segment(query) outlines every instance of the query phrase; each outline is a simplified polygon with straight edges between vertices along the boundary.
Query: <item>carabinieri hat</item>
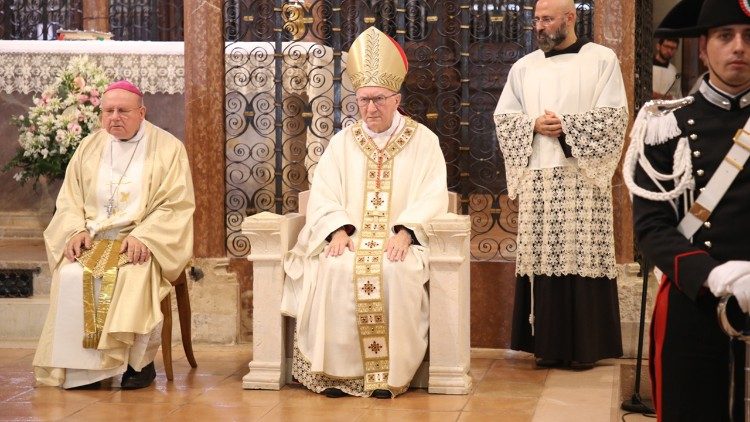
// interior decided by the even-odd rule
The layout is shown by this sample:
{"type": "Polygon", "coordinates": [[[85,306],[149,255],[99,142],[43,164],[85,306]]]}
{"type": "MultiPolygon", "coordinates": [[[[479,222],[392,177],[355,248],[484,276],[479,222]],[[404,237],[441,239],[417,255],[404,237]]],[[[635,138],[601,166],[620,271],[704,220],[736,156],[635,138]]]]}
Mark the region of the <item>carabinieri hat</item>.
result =
{"type": "Polygon", "coordinates": [[[672,8],[655,31],[655,37],[682,37],[689,38],[704,35],[709,29],[734,24],[750,24],[750,0],[682,0],[672,8]]]}
{"type": "Polygon", "coordinates": [[[697,20],[704,0],[681,0],[666,14],[654,31],[654,38],[677,38],[683,35],[675,35],[675,32],[679,32],[684,28],[697,26],[697,20]]]}

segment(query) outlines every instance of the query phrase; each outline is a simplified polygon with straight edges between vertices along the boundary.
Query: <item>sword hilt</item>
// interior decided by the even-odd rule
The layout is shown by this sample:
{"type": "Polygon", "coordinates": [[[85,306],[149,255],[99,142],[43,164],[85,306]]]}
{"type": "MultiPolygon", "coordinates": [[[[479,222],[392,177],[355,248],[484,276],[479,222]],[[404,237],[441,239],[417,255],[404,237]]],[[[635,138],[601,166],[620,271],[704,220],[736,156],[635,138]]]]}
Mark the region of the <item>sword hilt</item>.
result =
{"type": "Polygon", "coordinates": [[[750,317],[739,309],[739,305],[736,303],[736,299],[732,295],[728,295],[721,298],[717,307],[717,316],[722,330],[729,336],[746,342],[750,342],[750,317]],[[741,324],[740,328],[736,327],[741,324]]]}

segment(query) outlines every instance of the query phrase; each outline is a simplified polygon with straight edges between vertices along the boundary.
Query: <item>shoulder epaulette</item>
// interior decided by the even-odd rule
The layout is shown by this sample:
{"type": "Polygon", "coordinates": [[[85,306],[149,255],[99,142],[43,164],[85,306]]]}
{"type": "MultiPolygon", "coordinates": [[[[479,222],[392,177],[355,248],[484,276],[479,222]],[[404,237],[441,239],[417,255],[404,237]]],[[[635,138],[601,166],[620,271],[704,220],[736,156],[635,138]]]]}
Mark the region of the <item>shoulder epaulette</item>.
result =
{"type": "Polygon", "coordinates": [[[674,111],[693,102],[694,98],[690,96],[677,100],[655,100],[647,102],[641,109],[635,121],[630,135],[631,141],[625,156],[623,164],[623,178],[632,195],[655,201],[669,201],[676,213],[678,211],[676,199],[694,188],[694,180],[692,176],[692,165],[690,148],[686,137],[679,137],[681,132],[678,126],[674,111]],[[645,154],[645,146],[663,144],[669,140],[678,137],[673,157],[672,174],[662,174],[652,166],[645,154]],[[658,191],[650,191],[637,185],[634,179],[638,164],[658,188],[658,191]],[[670,190],[661,184],[665,181],[674,182],[674,188],[670,190]]]}
{"type": "Polygon", "coordinates": [[[635,120],[630,134],[631,140],[642,142],[647,145],[657,145],[662,144],[680,135],[681,131],[673,112],[694,102],[694,97],[688,96],[683,98],[675,100],[651,100],[644,104],[635,120]]]}

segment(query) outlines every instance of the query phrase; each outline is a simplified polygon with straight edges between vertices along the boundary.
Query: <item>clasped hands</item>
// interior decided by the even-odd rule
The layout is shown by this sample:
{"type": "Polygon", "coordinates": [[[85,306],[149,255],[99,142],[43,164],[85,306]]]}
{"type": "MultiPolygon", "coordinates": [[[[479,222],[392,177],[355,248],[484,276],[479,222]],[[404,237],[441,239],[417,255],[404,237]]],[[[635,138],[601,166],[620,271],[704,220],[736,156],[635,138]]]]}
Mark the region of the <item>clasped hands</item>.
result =
{"type": "MultiPolygon", "coordinates": [[[[412,243],[411,236],[407,230],[403,229],[394,235],[388,238],[385,244],[385,249],[388,259],[393,262],[398,261],[404,261],[409,247],[412,243]]],[[[344,228],[340,228],[334,232],[329,243],[324,250],[326,257],[332,257],[340,256],[347,248],[352,252],[355,250],[353,241],[344,228]]]]}
{"type": "Polygon", "coordinates": [[[706,283],[713,294],[717,297],[722,297],[730,294],[735,296],[741,309],[746,313],[750,312],[750,261],[729,261],[714,268],[709,275],[706,283]]]}
{"type": "Polygon", "coordinates": [[[538,117],[534,123],[534,133],[538,133],[547,136],[555,138],[559,137],[562,133],[562,123],[559,117],[553,112],[545,110],[545,114],[538,117]]]}
{"type": "MultiPolygon", "coordinates": [[[[139,240],[132,236],[128,236],[123,239],[119,253],[126,253],[129,261],[134,264],[139,264],[147,262],[150,257],[150,250],[139,240]]],[[[64,252],[64,256],[71,262],[78,258],[85,249],[89,249],[92,244],[92,239],[88,232],[84,231],[73,236],[66,244],[64,252]]]]}

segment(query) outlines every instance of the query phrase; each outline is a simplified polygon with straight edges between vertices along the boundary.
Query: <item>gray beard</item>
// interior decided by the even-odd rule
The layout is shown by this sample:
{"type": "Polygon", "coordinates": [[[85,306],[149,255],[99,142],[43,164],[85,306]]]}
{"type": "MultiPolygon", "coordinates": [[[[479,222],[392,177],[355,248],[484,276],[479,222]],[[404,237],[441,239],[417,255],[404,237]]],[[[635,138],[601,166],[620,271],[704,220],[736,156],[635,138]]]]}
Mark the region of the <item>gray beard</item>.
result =
{"type": "Polygon", "coordinates": [[[550,51],[559,45],[563,43],[566,38],[567,34],[567,30],[566,25],[561,25],[553,34],[537,33],[537,43],[540,49],[545,53],[550,51]]]}

